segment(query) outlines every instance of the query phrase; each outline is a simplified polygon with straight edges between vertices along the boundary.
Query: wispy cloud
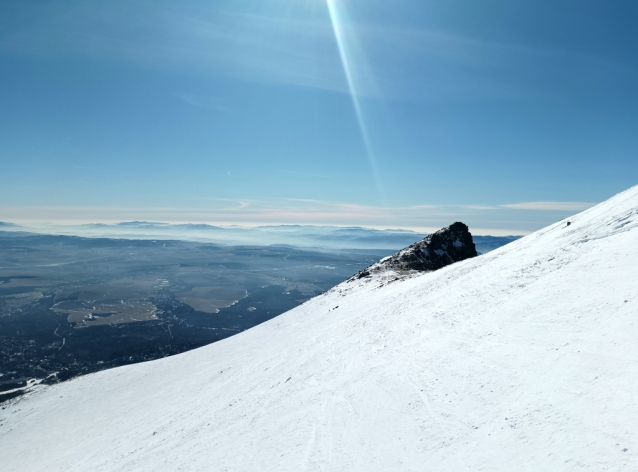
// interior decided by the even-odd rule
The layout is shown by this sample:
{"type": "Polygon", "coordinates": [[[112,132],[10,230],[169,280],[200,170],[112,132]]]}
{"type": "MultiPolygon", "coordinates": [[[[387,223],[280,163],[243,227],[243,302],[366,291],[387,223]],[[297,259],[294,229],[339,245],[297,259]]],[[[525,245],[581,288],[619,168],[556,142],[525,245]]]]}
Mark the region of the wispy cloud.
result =
{"type": "Polygon", "coordinates": [[[293,175],[310,177],[326,179],[334,179],[335,177],[327,175],[310,173],[301,172],[289,171],[280,171],[281,173],[293,175]]]}
{"type": "MultiPolygon", "coordinates": [[[[47,57],[77,55],[94,58],[142,63],[194,75],[211,74],[231,76],[249,81],[295,85],[348,93],[348,87],[327,13],[325,2],[283,2],[246,8],[234,2],[214,2],[214,6],[203,2],[134,2],[119,0],[98,3],[75,0],[59,0],[40,4],[30,3],[6,9],[4,22],[0,13],[0,52],[15,54],[40,54],[47,57]]],[[[547,50],[472,38],[446,31],[393,29],[384,26],[348,22],[348,35],[357,46],[349,59],[349,66],[356,81],[356,93],[366,96],[418,100],[504,98],[535,96],[536,92],[529,88],[528,76],[544,69],[543,65],[564,61],[578,62],[588,67],[601,66],[598,59],[568,51],[547,50]]],[[[218,108],[221,104],[201,97],[185,96],[183,100],[195,106],[218,108]]]]}
{"type": "Polygon", "coordinates": [[[289,84],[345,92],[347,89],[331,34],[330,25],[291,13],[280,16],[246,12],[227,3],[221,8],[195,2],[187,7],[162,1],[142,4],[115,0],[99,6],[80,1],[53,2],[39,8],[28,5],[17,9],[30,21],[14,22],[0,32],[0,51],[55,56],[87,56],[92,58],[141,63],[172,70],[177,69],[183,74],[207,74],[226,75],[251,81],[289,84]]]}
{"type": "Polygon", "coordinates": [[[124,221],[158,221],[172,223],[204,223],[219,226],[239,225],[244,226],[277,225],[284,224],[309,225],[357,226],[384,229],[406,229],[423,232],[428,232],[461,220],[469,225],[474,233],[498,235],[511,234],[525,234],[554,222],[556,218],[540,212],[535,213],[528,210],[549,210],[566,213],[580,211],[593,205],[588,203],[566,202],[538,202],[496,206],[456,205],[419,205],[390,207],[305,199],[274,199],[268,200],[246,199],[209,199],[204,206],[186,208],[156,207],[76,206],[0,207],[0,220],[26,224],[38,224],[46,222],[61,224],[112,223],[124,221]]]}
{"type": "Polygon", "coordinates": [[[161,221],[175,223],[192,222],[204,222],[212,224],[242,224],[250,226],[265,224],[325,224],[351,226],[427,228],[421,223],[432,218],[446,221],[461,210],[458,208],[423,205],[399,207],[384,207],[347,203],[341,203],[302,199],[252,200],[234,200],[221,199],[213,200],[203,208],[172,208],[168,207],[148,208],[141,208],[110,206],[58,206],[0,207],[0,217],[8,221],[23,221],[86,223],[109,223],[132,220],[161,221]]]}
{"type": "Polygon", "coordinates": [[[227,99],[220,97],[216,97],[183,93],[175,93],[176,96],[185,103],[193,107],[225,112],[234,112],[227,99]]]}
{"type": "Polygon", "coordinates": [[[529,202],[503,205],[503,207],[518,210],[554,211],[583,211],[595,205],[595,203],[583,202],[568,202],[546,201],[544,202],[529,202]]]}

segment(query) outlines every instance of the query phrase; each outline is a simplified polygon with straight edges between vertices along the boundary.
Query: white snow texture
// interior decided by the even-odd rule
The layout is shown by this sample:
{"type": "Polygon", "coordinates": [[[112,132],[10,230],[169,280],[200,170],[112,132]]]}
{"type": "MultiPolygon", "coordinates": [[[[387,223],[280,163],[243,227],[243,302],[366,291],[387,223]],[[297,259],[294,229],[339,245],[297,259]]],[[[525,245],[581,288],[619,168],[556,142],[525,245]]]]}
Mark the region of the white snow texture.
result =
{"type": "Polygon", "coordinates": [[[638,187],[634,187],[593,208],[544,229],[493,252],[436,271],[397,281],[382,277],[345,283],[266,323],[221,342],[166,359],[108,370],[42,389],[0,410],[0,471],[167,471],[176,470],[247,471],[558,471],[638,470],[638,187]]]}

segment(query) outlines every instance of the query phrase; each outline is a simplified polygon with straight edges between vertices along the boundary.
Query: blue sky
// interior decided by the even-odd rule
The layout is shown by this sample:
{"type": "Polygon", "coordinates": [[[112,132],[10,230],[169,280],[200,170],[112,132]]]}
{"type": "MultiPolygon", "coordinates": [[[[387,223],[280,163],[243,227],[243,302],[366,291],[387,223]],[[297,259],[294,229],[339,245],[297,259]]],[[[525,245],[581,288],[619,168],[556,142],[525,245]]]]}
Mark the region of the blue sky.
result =
{"type": "Polygon", "coordinates": [[[0,220],[23,222],[71,222],[141,220],[255,225],[285,223],[354,225],[422,229],[439,227],[460,219],[484,233],[524,233],[542,227],[638,183],[638,32],[638,3],[580,1],[374,0],[62,1],[0,2],[0,220]]]}

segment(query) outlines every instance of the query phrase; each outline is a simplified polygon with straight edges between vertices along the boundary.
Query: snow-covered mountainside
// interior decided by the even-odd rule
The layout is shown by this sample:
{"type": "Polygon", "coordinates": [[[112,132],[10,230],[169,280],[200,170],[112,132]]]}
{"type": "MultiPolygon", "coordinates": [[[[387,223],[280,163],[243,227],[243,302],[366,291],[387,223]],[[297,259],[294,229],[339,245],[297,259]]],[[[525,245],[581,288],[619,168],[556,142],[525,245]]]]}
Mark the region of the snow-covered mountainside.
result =
{"type": "Polygon", "coordinates": [[[553,225],[495,251],[431,272],[389,283],[378,277],[343,284],[281,316],[229,339],[171,358],[104,371],[43,389],[0,410],[0,470],[5,471],[69,470],[78,471],[156,471],[160,470],[275,471],[323,470],[398,471],[638,470],[638,186],[598,206],[553,225]]]}
{"type": "Polygon", "coordinates": [[[477,256],[477,252],[470,232],[467,226],[459,221],[447,227],[442,229],[407,247],[395,254],[387,257],[356,274],[352,279],[359,279],[365,277],[371,277],[377,274],[391,272],[398,274],[416,271],[434,271],[453,263],[477,256]]]}

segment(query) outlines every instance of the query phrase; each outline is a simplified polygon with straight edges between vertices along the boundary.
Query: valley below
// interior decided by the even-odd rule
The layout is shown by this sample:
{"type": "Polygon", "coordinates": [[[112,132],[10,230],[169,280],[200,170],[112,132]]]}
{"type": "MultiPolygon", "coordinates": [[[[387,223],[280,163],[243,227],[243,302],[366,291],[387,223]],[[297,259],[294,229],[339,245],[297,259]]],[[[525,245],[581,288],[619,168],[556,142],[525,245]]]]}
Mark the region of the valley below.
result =
{"type": "Polygon", "coordinates": [[[289,246],[224,246],[191,242],[84,238],[0,232],[0,402],[21,395],[38,383],[49,384],[108,368],[166,357],[226,338],[281,314],[335,285],[390,251],[385,250],[341,253],[304,250],[289,246]]]}

